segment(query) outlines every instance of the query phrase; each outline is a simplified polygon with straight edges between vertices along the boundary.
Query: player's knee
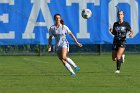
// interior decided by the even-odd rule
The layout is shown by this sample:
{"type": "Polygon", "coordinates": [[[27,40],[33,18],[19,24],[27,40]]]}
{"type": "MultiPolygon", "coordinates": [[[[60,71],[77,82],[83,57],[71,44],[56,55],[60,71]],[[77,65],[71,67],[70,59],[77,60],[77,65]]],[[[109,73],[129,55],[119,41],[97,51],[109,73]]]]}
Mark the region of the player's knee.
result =
{"type": "Polygon", "coordinates": [[[67,61],[71,60],[71,59],[67,57],[66,59],[67,61]]]}
{"type": "Polygon", "coordinates": [[[67,58],[66,56],[62,56],[62,60],[65,60],[66,62],[67,58]]]}
{"type": "Polygon", "coordinates": [[[121,58],[121,56],[117,56],[117,60],[120,60],[121,58]]]}
{"type": "Polygon", "coordinates": [[[114,61],[118,60],[116,58],[112,58],[113,62],[114,61]]]}
{"type": "Polygon", "coordinates": [[[112,55],[112,60],[115,61],[116,61],[116,56],[112,55]]]}

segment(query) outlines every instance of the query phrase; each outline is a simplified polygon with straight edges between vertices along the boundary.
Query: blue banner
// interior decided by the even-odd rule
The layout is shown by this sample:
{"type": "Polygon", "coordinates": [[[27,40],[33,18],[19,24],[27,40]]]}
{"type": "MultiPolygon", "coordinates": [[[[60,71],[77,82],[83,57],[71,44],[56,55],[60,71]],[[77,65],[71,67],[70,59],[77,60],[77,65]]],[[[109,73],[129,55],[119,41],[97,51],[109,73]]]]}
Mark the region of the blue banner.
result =
{"type": "MultiPolygon", "coordinates": [[[[127,37],[127,43],[130,44],[140,44],[140,35],[139,31],[140,27],[139,22],[140,22],[139,17],[140,17],[139,13],[140,7],[139,8],[140,2],[139,0],[0,0],[0,45],[10,45],[31,44],[39,44],[43,45],[48,44],[48,30],[50,26],[54,24],[53,16],[57,13],[60,13],[65,23],[73,33],[80,43],[85,44],[111,44],[113,40],[113,37],[109,31],[109,28],[111,28],[114,22],[117,21],[117,8],[114,6],[117,6],[125,12],[125,21],[129,22],[134,32],[134,36],[131,38],[127,37]],[[81,17],[81,11],[86,8],[87,8],[91,10],[93,14],[92,17],[86,20],[81,17]]],[[[68,35],[68,40],[70,44],[74,44],[73,39],[69,36],[68,35]]]]}

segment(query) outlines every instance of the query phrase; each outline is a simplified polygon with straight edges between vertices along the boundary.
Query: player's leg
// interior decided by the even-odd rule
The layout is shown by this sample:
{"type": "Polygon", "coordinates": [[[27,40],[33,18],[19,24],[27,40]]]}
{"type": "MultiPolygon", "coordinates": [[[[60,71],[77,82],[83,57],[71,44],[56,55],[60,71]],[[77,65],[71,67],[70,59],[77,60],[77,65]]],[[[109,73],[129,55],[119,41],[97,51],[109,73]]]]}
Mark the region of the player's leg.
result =
{"type": "Polygon", "coordinates": [[[63,63],[64,65],[71,74],[73,76],[75,76],[76,75],[72,68],[71,67],[69,63],[68,64],[66,58],[67,60],[67,48],[64,47],[59,50],[60,52],[57,53],[59,58],[63,63]]]}
{"type": "Polygon", "coordinates": [[[112,60],[115,61],[117,60],[117,51],[116,50],[112,50],[112,60]]]}
{"type": "Polygon", "coordinates": [[[126,41],[122,42],[121,47],[125,49],[124,50],[122,56],[121,55],[122,63],[126,62],[125,61],[125,56],[124,51],[125,53],[126,42],[124,42],[126,41]]]}
{"type": "Polygon", "coordinates": [[[75,75],[75,73],[71,67],[69,63],[67,63],[67,49],[68,48],[64,47],[62,49],[62,61],[65,62],[65,66],[71,73],[71,75],[75,75]]]}
{"type": "Polygon", "coordinates": [[[120,69],[122,61],[121,57],[124,52],[125,48],[121,47],[118,48],[117,57],[117,66],[116,64],[117,69],[116,73],[120,73],[120,69]]]}
{"type": "Polygon", "coordinates": [[[73,66],[76,71],[79,71],[80,69],[75,63],[72,59],[67,57],[67,59],[66,59],[69,64],[73,66]]]}
{"type": "Polygon", "coordinates": [[[125,61],[125,54],[123,52],[122,57],[122,63],[126,62],[125,61]]]}
{"type": "MultiPolygon", "coordinates": [[[[80,69],[71,58],[67,57],[67,59],[66,59],[68,63],[72,66],[73,66],[76,71],[79,71],[80,69]]],[[[69,44],[67,44],[67,54],[69,51],[69,44]]]]}
{"type": "Polygon", "coordinates": [[[112,60],[115,61],[117,60],[117,53],[118,49],[117,44],[113,44],[112,47],[112,60]]]}

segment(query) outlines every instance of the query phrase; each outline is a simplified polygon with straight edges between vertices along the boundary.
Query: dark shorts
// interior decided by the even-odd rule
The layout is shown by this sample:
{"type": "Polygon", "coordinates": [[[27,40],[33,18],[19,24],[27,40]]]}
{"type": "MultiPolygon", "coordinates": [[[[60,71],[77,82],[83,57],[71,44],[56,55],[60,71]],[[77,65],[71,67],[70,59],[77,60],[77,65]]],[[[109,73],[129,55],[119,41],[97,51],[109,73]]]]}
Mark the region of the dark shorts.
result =
{"type": "Polygon", "coordinates": [[[119,48],[125,48],[126,46],[126,42],[115,42],[114,44],[113,42],[112,49],[113,50],[118,51],[119,48]]]}

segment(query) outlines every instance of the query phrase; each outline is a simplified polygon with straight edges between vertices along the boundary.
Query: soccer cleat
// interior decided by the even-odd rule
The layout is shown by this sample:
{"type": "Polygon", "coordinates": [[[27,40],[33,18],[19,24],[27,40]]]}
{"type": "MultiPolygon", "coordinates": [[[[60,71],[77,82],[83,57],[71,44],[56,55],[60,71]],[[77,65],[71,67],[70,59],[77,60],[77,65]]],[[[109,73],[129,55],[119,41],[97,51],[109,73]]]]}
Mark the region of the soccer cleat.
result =
{"type": "Polygon", "coordinates": [[[125,55],[123,53],[122,58],[122,63],[126,62],[125,61],[125,55]]]}
{"type": "Polygon", "coordinates": [[[116,70],[115,73],[119,74],[120,72],[120,70],[116,70]]]}
{"type": "Polygon", "coordinates": [[[79,71],[81,69],[79,67],[75,67],[75,71],[79,71]]]}
{"type": "Polygon", "coordinates": [[[72,73],[71,72],[71,76],[73,76],[73,77],[77,75],[72,73]]]}

